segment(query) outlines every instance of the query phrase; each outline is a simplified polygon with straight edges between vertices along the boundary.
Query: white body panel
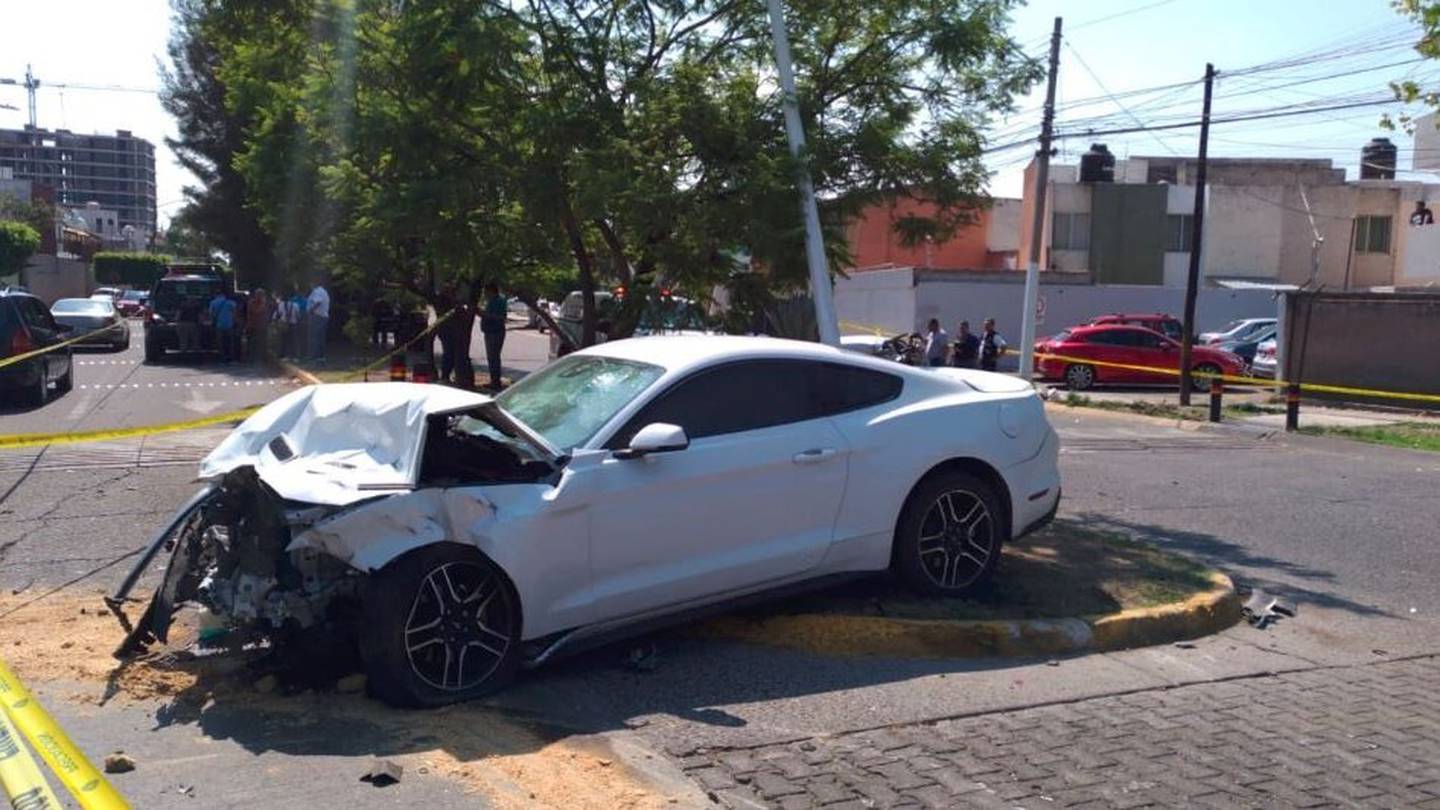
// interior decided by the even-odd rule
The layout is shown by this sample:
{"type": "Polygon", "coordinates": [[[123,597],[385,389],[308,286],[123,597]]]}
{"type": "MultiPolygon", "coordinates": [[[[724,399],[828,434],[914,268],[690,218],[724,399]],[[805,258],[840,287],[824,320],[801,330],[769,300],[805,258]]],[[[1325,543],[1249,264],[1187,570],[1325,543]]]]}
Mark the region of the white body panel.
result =
{"type": "MultiPolygon", "coordinates": [[[[604,344],[581,352],[661,365],[666,372],[580,448],[576,447],[554,481],[397,492],[348,509],[296,536],[290,548],[317,548],[363,571],[374,571],[409,550],[442,541],[473,544],[506,571],[518,592],[524,615],[523,639],[590,625],[616,624],[826,574],[881,570],[889,566],[895,525],[912,487],[937,465],[958,460],[985,468],[1002,481],[1010,508],[1012,537],[1053,512],[1059,497],[1058,440],[1029,384],[1007,376],[957,369],[918,369],[813,344],[755,338],[648,338],[604,344]],[[901,393],[893,400],[832,416],[692,440],[686,449],[623,460],[602,447],[646,404],[677,381],[715,364],[771,359],[806,359],[868,368],[903,378],[901,393]]],[[[254,463],[267,483],[289,487],[288,474],[264,459],[266,433],[260,424],[240,429],[205,462],[212,476],[241,463],[254,463]]],[[[440,395],[411,406],[421,413],[442,412],[486,401],[471,394],[452,400],[440,395]]],[[[386,402],[405,398],[397,388],[386,402]]],[[[293,412],[294,402],[271,415],[293,412]]]]}

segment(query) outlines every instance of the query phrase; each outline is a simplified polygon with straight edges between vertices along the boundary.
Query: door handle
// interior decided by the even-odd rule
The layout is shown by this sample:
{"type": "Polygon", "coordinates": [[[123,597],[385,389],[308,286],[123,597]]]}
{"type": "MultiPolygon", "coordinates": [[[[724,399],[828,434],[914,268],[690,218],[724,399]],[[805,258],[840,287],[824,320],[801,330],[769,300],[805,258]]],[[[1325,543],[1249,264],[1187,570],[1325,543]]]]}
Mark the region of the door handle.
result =
{"type": "Polygon", "coordinates": [[[822,462],[834,456],[838,452],[833,448],[814,448],[794,455],[792,461],[797,464],[814,464],[822,462]]]}

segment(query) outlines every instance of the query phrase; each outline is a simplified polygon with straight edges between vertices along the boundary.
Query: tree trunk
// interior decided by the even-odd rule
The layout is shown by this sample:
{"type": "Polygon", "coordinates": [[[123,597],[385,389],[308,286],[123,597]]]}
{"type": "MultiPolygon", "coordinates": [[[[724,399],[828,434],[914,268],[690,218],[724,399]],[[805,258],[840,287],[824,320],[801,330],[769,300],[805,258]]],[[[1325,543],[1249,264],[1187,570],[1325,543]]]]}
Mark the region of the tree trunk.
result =
{"type": "Polygon", "coordinates": [[[568,200],[562,196],[561,213],[562,224],[567,234],[579,273],[580,291],[582,295],[582,321],[581,348],[595,345],[596,331],[595,282],[593,259],[584,241],[582,229],[568,200]]]}
{"type": "Polygon", "coordinates": [[[455,378],[457,386],[470,390],[475,389],[475,374],[470,351],[474,328],[477,306],[472,302],[460,306],[458,310],[442,328],[451,330],[451,344],[456,350],[457,363],[455,367],[455,378]]]}

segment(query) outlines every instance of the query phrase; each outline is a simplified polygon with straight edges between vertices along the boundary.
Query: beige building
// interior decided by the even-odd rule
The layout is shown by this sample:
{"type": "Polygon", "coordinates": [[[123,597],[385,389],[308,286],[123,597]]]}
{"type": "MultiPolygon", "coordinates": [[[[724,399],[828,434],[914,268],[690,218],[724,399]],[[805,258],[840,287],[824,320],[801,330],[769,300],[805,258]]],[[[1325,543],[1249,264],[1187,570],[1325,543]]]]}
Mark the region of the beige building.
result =
{"type": "MultiPolygon", "coordinates": [[[[1440,184],[1388,179],[1346,180],[1345,172],[1329,160],[1220,158],[1210,160],[1201,269],[1202,279],[1212,286],[1232,281],[1282,285],[1323,284],[1328,290],[1440,284],[1440,226],[1411,227],[1408,221],[1419,200],[1433,200],[1440,209],[1440,184]]],[[[1184,286],[1190,258],[1196,162],[1193,158],[1141,157],[1119,160],[1092,150],[1083,182],[1081,165],[1052,166],[1041,255],[1043,268],[1056,273],[1071,273],[1101,283],[1184,286]],[[1099,170],[1108,161],[1111,171],[1099,170]]],[[[1021,256],[1029,253],[1031,194],[1023,202],[1021,256]]]]}

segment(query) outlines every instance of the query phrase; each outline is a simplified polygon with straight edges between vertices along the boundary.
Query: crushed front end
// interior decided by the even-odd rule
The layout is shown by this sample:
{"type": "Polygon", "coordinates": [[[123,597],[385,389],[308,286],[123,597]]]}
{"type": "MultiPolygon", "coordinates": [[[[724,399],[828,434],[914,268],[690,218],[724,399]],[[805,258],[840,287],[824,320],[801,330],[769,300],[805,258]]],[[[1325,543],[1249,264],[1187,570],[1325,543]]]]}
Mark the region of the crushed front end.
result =
{"type": "Polygon", "coordinates": [[[115,655],[126,656],[143,651],[156,642],[166,643],[176,609],[187,602],[204,606],[229,627],[242,642],[320,626],[342,614],[338,607],[355,599],[364,576],[340,561],[312,549],[287,550],[294,535],[341,508],[284,501],[258,477],[253,467],[243,466],[225,474],[194,496],[155,538],[120,587],[106,601],[128,633],[115,655]],[[122,609],[146,569],[161,551],[171,552],[164,574],[141,618],[132,625],[122,609]]]}

